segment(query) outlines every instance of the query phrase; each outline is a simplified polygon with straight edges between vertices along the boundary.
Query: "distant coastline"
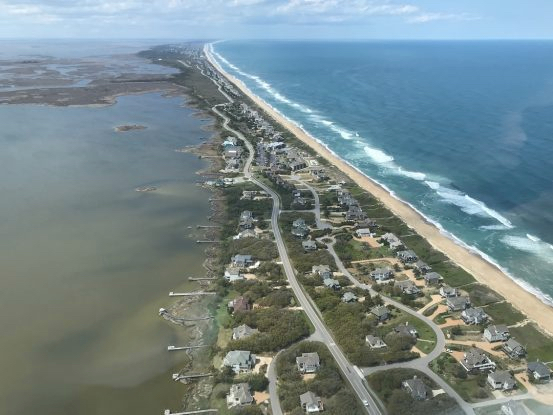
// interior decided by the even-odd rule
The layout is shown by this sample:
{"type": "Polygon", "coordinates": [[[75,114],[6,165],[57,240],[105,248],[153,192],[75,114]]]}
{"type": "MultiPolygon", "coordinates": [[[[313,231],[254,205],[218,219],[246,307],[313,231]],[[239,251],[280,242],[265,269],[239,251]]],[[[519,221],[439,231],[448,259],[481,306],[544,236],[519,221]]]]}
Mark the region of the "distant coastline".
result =
{"type": "Polygon", "coordinates": [[[503,296],[509,302],[533,320],[543,329],[549,333],[553,333],[553,321],[547,318],[547,313],[551,312],[552,308],[526,289],[519,280],[515,279],[502,270],[499,266],[483,256],[480,252],[475,252],[457,238],[437,226],[419,212],[414,207],[393,195],[386,187],[369,177],[342,159],[295,123],[285,117],[254,93],[240,80],[226,72],[212,55],[212,44],[207,44],[204,49],[207,58],[214,67],[276,121],[291,132],[299,139],[340,169],[359,185],[383,202],[392,212],[398,216],[428,241],[433,247],[442,252],[464,269],[472,274],[480,282],[485,284],[503,296]]]}

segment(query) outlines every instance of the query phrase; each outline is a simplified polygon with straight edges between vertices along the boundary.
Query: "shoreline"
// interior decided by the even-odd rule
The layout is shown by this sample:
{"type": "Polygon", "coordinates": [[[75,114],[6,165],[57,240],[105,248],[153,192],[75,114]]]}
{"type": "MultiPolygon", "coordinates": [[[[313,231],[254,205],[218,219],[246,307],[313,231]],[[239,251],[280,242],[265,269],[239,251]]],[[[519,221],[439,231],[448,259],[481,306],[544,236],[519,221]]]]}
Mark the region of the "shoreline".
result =
{"type": "Polygon", "coordinates": [[[398,198],[383,186],[342,159],[312,136],[284,116],[255,94],[240,80],[226,72],[213,57],[210,52],[211,44],[205,44],[204,52],[209,62],[227,79],[266,113],[270,117],[290,132],[298,139],[343,172],[358,185],[371,194],[416,232],[430,243],[432,247],[440,251],[459,266],[474,276],[476,281],[486,285],[504,297],[506,301],[522,312],[548,334],[553,334],[553,321],[547,318],[547,313],[551,312],[553,308],[541,301],[538,297],[521,286],[514,277],[509,276],[495,264],[473,251],[464,243],[456,238],[447,236],[447,231],[441,229],[425,217],[408,203],[398,198]]]}

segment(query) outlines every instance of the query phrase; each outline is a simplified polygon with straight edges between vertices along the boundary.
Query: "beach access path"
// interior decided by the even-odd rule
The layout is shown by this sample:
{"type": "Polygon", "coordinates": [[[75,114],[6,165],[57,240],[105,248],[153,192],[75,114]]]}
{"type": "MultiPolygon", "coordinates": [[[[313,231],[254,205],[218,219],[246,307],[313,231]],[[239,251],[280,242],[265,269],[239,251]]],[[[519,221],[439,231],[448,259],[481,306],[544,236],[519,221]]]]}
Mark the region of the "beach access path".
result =
{"type": "Polygon", "coordinates": [[[535,322],[546,332],[553,334],[552,307],[542,302],[534,295],[523,288],[496,266],[447,236],[408,204],[390,194],[387,190],[337,156],[298,126],[284,117],[250,90],[243,82],[225,71],[211,55],[212,46],[208,43],[204,48],[204,52],[209,62],[230,82],[246,95],[269,116],[278,123],[348,176],[360,186],[371,194],[421,236],[427,240],[434,248],[442,252],[454,262],[471,274],[480,282],[487,285],[492,289],[502,295],[505,299],[535,322]]]}

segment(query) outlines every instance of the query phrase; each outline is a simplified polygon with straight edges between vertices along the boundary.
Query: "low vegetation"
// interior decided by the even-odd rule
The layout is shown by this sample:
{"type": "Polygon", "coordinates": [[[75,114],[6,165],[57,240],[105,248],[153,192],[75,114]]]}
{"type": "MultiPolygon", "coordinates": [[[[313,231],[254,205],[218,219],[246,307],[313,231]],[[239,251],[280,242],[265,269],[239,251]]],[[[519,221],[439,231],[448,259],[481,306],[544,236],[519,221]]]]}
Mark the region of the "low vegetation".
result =
{"type": "Polygon", "coordinates": [[[364,414],[365,412],[357,398],[349,389],[332,356],[324,344],[315,342],[303,342],[289,348],[278,357],[276,367],[279,380],[279,386],[278,393],[283,411],[291,415],[301,415],[305,413],[300,406],[300,395],[306,392],[311,391],[322,398],[325,409],[324,413],[350,415],[364,414]],[[312,379],[304,379],[296,367],[296,357],[308,352],[317,352],[320,358],[321,366],[312,379]]]}
{"type": "Polygon", "coordinates": [[[423,381],[427,387],[429,391],[438,389],[437,385],[423,373],[412,369],[392,369],[375,373],[367,378],[369,384],[378,395],[385,405],[389,415],[401,415],[405,414],[416,415],[455,415],[464,413],[454,400],[446,394],[441,394],[426,400],[415,400],[407,391],[402,388],[402,382],[415,376],[423,381]]]}

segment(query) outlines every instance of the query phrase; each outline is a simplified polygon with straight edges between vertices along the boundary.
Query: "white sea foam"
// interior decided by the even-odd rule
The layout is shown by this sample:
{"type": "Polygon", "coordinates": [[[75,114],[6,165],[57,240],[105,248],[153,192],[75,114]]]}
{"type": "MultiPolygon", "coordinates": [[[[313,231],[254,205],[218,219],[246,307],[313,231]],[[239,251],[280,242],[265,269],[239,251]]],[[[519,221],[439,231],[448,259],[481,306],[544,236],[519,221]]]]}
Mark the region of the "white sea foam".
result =
{"type": "Polygon", "coordinates": [[[553,246],[550,244],[534,236],[528,234],[524,236],[506,235],[500,240],[507,245],[516,249],[533,254],[550,264],[553,264],[553,246]]]}
{"type": "Polygon", "coordinates": [[[393,161],[394,157],[389,155],[382,151],[365,145],[364,149],[365,153],[375,162],[379,164],[389,163],[393,161]]]}
{"type": "Polygon", "coordinates": [[[289,99],[285,96],[273,88],[271,84],[264,80],[260,77],[256,75],[253,75],[243,71],[238,67],[230,62],[218,53],[212,49],[211,52],[214,56],[226,65],[237,73],[241,75],[254,81],[257,85],[263,89],[280,102],[281,102],[299,110],[304,113],[308,114],[312,114],[313,110],[304,105],[300,104],[289,99]]]}
{"type": "Polygon", "coordinates": [[[479,227],[479,229],[486,230],[498,230],[498,231],[502,230],[506,230],[513,229],[504,225],[483,225],[479,227]]]}
{"type": "Polygon", "coordinates": [[[421,172],[416,172],[405,170],[400,167],[398,167],[395,171],[400,175],[411,178],[418,181],[424,181],[426,177],[426,174],[421,172]]]}
{"type": "Polygon", "coordinates": [[[442,185],[436,182],[429,181],[425,181],[425,184],[436,192],[443,202],[457,206],[464,212],[470,215],[474,215],[482,217],[489,217],[495,219],[505,227],[511,229],[514,227],[510,221],[498,212],[490,208],[483,202],[475,199],[464,193],[457,190],[442,186],[442,185]]]}

